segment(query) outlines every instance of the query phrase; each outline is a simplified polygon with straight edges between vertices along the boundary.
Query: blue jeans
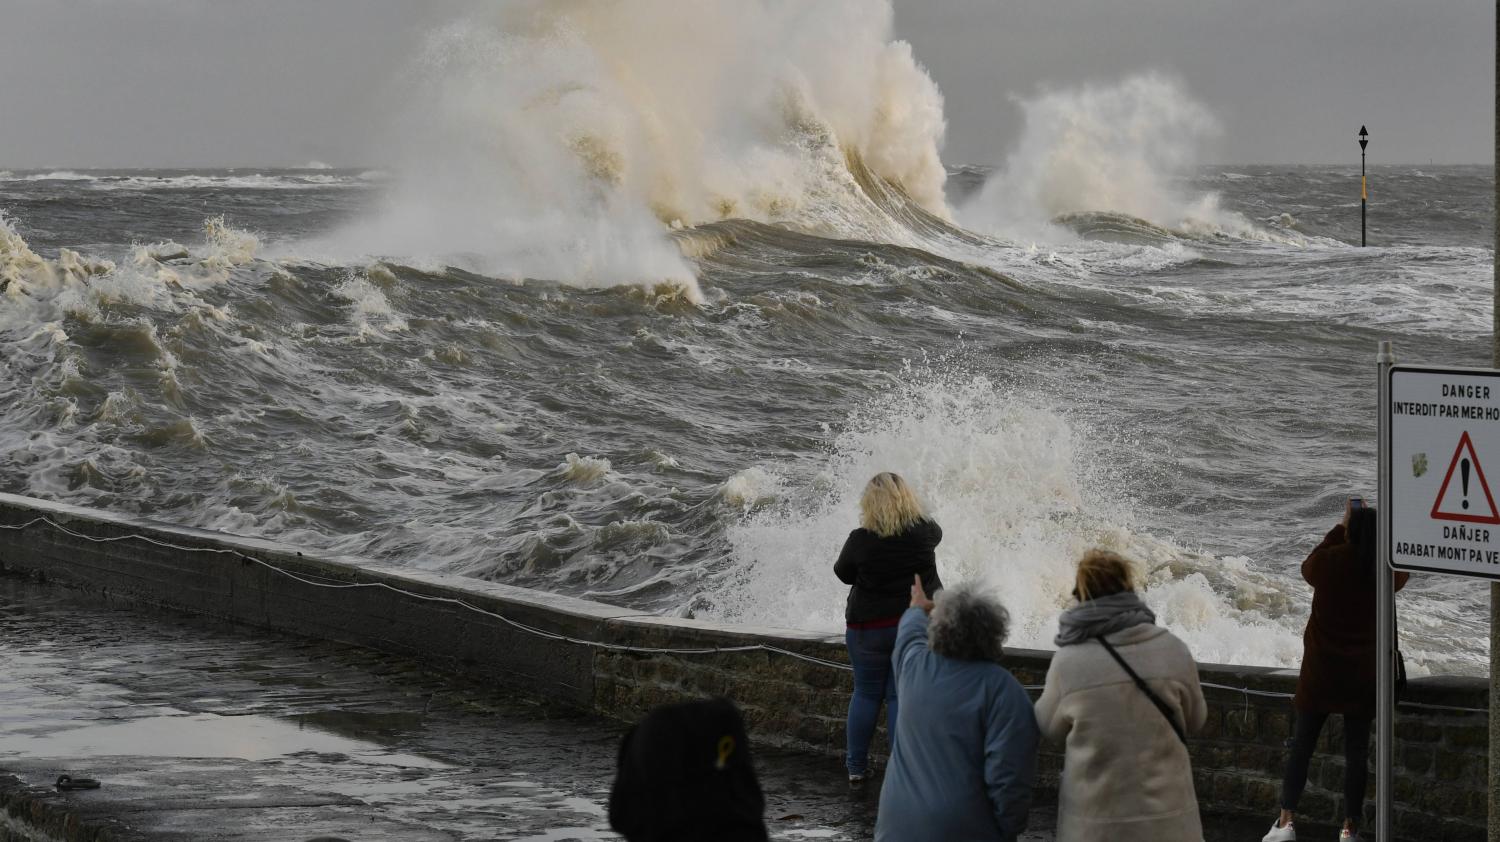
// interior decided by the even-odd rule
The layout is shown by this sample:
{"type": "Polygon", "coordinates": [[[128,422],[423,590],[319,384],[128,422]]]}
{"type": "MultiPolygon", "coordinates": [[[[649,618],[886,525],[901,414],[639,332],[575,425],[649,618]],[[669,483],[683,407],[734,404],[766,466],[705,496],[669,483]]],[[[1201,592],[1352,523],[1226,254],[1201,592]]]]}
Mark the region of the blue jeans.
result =
{"type": "Polygon", "coordinates": [[[847,746],[846,765],[849,775],[865,775],[868,771],[870,746],[875,730],[882,699],[886,705],[888,737],[894,743],[897,713],[896,681],[891,661],[897,634],[897,627],[875,629],[846,629],[846,640],[853,672],[854,685],[848,712],[846,731],[847,746]]]}

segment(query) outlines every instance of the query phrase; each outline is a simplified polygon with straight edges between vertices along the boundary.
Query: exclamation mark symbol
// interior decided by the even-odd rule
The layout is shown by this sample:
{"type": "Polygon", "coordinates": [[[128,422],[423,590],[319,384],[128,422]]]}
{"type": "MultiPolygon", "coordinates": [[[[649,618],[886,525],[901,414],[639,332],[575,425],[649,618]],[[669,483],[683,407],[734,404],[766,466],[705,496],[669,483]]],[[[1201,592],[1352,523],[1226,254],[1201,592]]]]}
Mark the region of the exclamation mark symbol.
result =
{"type": "Polygon", "coordinates": [[[1468,509],[1470,504],[1467,498],[1469,491],[1470,460],[1465,458],[1460,461],[1461,480],[1464,498],[1462,502],[1462,508],[1468,509]]]}

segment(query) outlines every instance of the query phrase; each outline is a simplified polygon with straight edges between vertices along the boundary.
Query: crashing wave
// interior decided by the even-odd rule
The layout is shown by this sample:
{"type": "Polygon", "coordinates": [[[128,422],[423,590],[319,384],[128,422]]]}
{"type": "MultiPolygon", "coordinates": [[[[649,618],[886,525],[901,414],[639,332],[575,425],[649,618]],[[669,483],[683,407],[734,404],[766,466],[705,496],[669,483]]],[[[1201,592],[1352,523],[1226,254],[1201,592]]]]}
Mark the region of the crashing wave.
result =
{"type": "Polygon", "coordinates": [[[55,259],[37,254],[17,230],[13,221],[0,214],[0,318],[0,325],[49,323],[68,315],[91,319],[100,306],[122,301],[167,306],[178,296],[189,297],[198,308],[207,306],[191,293],[192,288],[227,282],[233,269],[254,262],[259,241],[253,234],[228,226],[222,217],[205,220],[203,243],[192,249],[170,241],[134,247],[124,264],[62,248],[55,259]]]}
{"type": "Polygon", "coordinates": [[[893,195],[926,221],[949,219],[939,149],[945,128],[941,95],[906,43],[892,38],[893,12],[889,0],[833,0],[823,3],[552,2],[533,0],[497,6],[435,33],[424,51],[388,157],[400,163],[388,197],[378,212],[329,237],[301,245],[300,251],[344,263],[380,254],[434,260],[508,279],[552,279],[579,286],[678,284],[700,301],[695,269],[671,237],[671,231],[738,217],[829,236],[905,243],[915,235],[886,211],[893,195]],[[867,192],[872,184],[889,185],[883,197],[867,192]]]}
{"type": "Polygon", "coordinates": [[[87,285],[89,279],[113,272],[116,266],[108,260],[95,260],[68,249],[60,250],[58,258],[49,260],[36,254],[18,232],[10,219],[0,213],[0,293],[10,297],[53,295],[70,287],[87,285]]]}
{"type": "Polygon", "coordinates": [[[1303,245],[1306,241],[1294,232],[1267,231],[1236,212],[1222,208],[1217,193],[1189,194],[1182,190],[1176,178],[1192,170],[1205,143],[1220,131],[1218,123],[1207,108],[1192,98],[1181,82],[1150,72],[1110,85],[1089,85],[1048,91],[1019,103],[1024,122],[1021,138],[1004,163],[962,207],[959,216],[968,227],[1016,239],[1051,241],[1069,233],[1135,242],[1134,236],[1203,238],[1228,237],[1303,245]]]}
{"type": "Polygon", "coordinates": [[[1178,233],[1144,219],[1127,214],[1106,212],[1074,212],[1059,215],[1051,220],[1053,224],[1070,229],[1086,239],[1133,244],[1144,243],[1155,244],[1179,239],[1178,233]]]}
{"type": "Polygon", "coordinates": [[[1129,214],[1106,211],[1062,213],[1051,220],[1052,224],[1067,229],[1088,240],[1133,244],[1160,244],[1182,240],[1197,241],[1231,238],[1241,240],[1299,246],[1306,246],[1310,240],[1288,225],[1258,226],[1236,215],[1226,217],[1221,215],[1218,221],[1191,217],[1180,220],[1173,226],[1165,226],[1129,214]]]}
{"type": "Polygon", "coordinates": [[[720,487],[718,493],[724,502],[748,511],[754,508],[776,501],[784,490],[781,478],[756,465],[731,475],[720,487]]]}
{"type": "Polygon", "coordinates": [[[753,510],[727,532],[734,564],[727,581],[712,588],[702,602],[707,613],[733,621],[830,631],[842,627],[843,586],[825,571],[858,518],[858,495],[871,475],[889,469],[911,480],[946,533],[938,561],[946,582],[973,582],[998,594],[1013,614],[1012,639],[1020,646],[1049,648],[1058,614],[1068,603],[1074,561],[1086,548],[1100,546],[1124,552],[1143,563],[1145,598],[1202,659],[1222,662],[1292,664],[1301,651],[1297,636],[1267,610],[1282,596],[1278,578],[1249,569],[1243,560],[1221,559],[1186,550],[1137,528],[1130,500],[1104,466],[1091,464],[1090,430],[1032,396],[983,377],[928,368],[902,378],[901,385],[852,412],[821,469],[804,488],[778,489],[779,503],[753,510]],[[788,581],[804,583],[788,592],[788,581]]]}
{"type": "Polygon", "coordinates": [[[200,255],[200,263],[207,267],[225,269],[247,264],[253,260],[260,245],[259,238],[248,232],[228,226],[223,215],[206,220],[204,224],[204,248],[200,255]]]}
{"type": "Polygon", "coordinates": [[[576,453],[567,453],[564,462],[557,466],[557,470],[563,478],[573,484],[584,485],[595,483],[607,476],[612,469],[612,463],[606,458],[590,456],[580,456],[576,453]]]}

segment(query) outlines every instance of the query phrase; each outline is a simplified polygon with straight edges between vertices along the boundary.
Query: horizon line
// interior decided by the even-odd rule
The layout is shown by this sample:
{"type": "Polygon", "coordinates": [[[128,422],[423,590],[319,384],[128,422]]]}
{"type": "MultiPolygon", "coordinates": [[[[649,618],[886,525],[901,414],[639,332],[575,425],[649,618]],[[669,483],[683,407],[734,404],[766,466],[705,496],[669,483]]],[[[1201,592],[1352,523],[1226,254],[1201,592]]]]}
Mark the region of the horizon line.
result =
{"type": "MultiPolygon", "coordinates": [[[[392,168],[374,164],[331,164],[320,162],[324,165],[315,167],[304,164],[209,164],[187,165],[74,165],[53,164],[38,166],[6,165],[0,163],[0,172],[108,172],[244,170],[297,170],[313,172],[335,170],[387,171],[394,172],[392,168]]],[[[1353,167],[1356,161],[1292,161],[1288,162],[1266,161],[1206,162],[1190,166],[1194,169],[1221,167],[1353,167]]],[[[1495,166],[1495,161],[1430,161],[1401,161],[1369,163],[1369,167],[1406,167],[1435,166],[1450,167],[1495,166]]],[[[998,169],[998,164],[969,162],[945,163],[944,169],[966,167],[998,169]]]]}

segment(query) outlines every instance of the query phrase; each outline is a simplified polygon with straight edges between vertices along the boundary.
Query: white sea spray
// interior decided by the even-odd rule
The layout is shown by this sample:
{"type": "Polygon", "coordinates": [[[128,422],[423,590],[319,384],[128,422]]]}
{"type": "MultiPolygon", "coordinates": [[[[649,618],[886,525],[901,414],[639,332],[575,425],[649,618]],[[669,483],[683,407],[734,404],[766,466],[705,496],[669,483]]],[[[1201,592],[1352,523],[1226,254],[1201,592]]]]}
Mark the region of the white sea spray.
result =
{"type": "MultiPolygon", "coordinates": [[[[1105,466],[1090,465],[1091,445],[1066,417],[1041,397],[1001,385],[985,377],[946,376],[926,369],[893,393],[854,411],[818,477],[800,496],[789,491],[786,504],[754,513],[728,531],[737,572],[715,591],[713,614],[745,622],[833,631],[841,626],[845,587],[832,576],[831,567],[849,531],[858,524],[857,496],[870,476],[887,469],[903,475],[926,501],[945,534],[938,551],[939,569],[947,584],[974,580],[993,590],[1013,613],[1012,645],[1050,649],[1058,614],[1068,603],[1076,559],[1089,547],[1102,546],[1134,556],[1148,572],[1144,597],[1201,658],[1234,662],[1290,664],[1300,655],[1300,642],[1292,629],[1235,600],[1201,571],[1218,562],[1137,530],[1129,500],[1105,466]]],[[[1242,568],[1241,579],[1266,583],[1271,581],[1242,568]]]]}
{"type": "Polygon", "coordinates": [[[389,145],[397,179],[382,209],[339,232],[296,246],[301,255],[419,255],[503,277],[557,279],[579,286],[676,285],[701,302],[695,271],[669,236],[670,230],[731,217],[781,222],[804,229],[884,241],[911,236],[866,193],[848,159],[939,217],[947,217],[939,150],[945,126],[940,93],[905,43],[892,37],[892,10],[888,0],[834,0],[824,3],[538,2],[508,3],[444,28],[429,39],[389,145]]]}

